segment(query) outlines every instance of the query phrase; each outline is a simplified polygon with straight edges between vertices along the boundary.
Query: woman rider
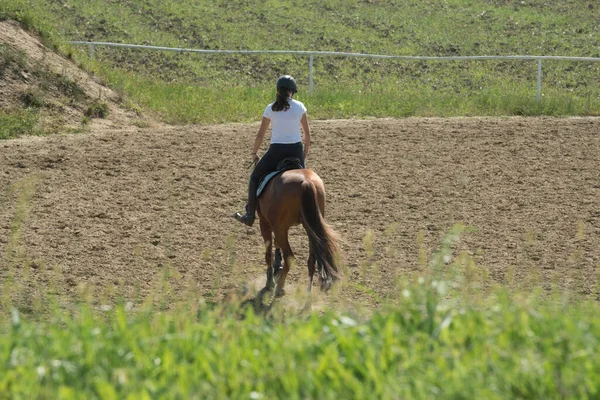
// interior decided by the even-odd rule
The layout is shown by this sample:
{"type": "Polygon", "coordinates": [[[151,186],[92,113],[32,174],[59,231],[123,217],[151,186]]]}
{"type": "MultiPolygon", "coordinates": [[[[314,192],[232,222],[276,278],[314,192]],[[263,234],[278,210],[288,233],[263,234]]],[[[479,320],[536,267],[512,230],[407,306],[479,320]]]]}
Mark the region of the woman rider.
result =
{"type": "Polygon", "coordinates": [[[233,215],[239,221],[249,226],[254,224],[257,199],[256,193],[258,184],[261,177],[275,170],[278,163],[284,159],[290,157],[298,158],[303,168],[305,166],[305,158],[308,154],[310,143],[310,131],[306,112],[307,110],[303,103],[293,99],[297,87],[295,79],[291,76],[285,75],[278,78],[276,101],[268,105],[264,112],[262,122],[256,137],[252,153],[253,161],[256,166],[250,177],[248,189],[248,201],[245,214],[239,212],[233,215]],[[258,152],[270,123],[272,123],[272,131],[269,148],[262,158],[258,157],[258,152]],[[304,133],[304,149],[302,143],[302,135],[301,128],[304,133]]]}

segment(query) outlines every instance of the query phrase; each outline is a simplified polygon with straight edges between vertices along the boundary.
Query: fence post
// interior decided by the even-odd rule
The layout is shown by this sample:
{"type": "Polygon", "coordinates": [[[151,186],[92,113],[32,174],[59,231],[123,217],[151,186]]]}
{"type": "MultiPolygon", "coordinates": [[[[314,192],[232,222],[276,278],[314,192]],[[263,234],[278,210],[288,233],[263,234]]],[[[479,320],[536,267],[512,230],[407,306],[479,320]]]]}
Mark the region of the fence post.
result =
{"type": "Polygon", "coordinates": [[[89,48],[90,46],[89,51],[89,55],[91,60],[94,60],[94,53],[95,47],[93,43],[90,43],[89,48]]]}
{"type": "Polygon", "coordinates": [[[309,56],[309,94],[312,95],[313,87],[313,56],[311,53],[309,56]]]}
{"type": "Polygon", "coordinates": [[[538,65],[537,84],[537,91],[536,100],[538,104],[540,103],[541,99],[541,88],[542,68],[542,60],[540,57],[538,60],[538,65]]]}

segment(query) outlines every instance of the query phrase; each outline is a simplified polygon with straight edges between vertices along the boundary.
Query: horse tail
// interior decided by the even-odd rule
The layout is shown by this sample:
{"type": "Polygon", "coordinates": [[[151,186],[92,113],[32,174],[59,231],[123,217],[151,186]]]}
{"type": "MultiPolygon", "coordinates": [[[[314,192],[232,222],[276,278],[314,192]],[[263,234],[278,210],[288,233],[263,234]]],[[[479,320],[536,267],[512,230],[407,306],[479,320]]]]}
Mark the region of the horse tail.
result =
{"type": "Polygon", "coordinates": [[[332,282],[342,277],[338,270],[336,257],[339,255],[338,237],[334,230],[326,223],[320,211],[317,196],[317,191],[315,185],[312,181],[308,180],[302,183],[302,200],[301,207],[302,223],[308,235],[310,250],[315,257],[321,273],[322,281],[326,283],[328,288],[332,282]]]}

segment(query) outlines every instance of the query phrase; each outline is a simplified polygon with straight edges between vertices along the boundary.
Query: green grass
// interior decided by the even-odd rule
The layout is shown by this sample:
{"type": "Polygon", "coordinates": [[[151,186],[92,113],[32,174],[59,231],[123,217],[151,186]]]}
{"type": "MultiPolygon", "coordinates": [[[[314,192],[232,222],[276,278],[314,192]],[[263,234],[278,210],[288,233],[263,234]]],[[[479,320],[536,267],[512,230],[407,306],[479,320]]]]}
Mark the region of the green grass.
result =
{"type": "Polygon", "coordinates": [[[6,110],[2,109],[0,112],[0,139],[9,139],[24,135],[36,135],[41,133],[36,126],[38,119],[38,115],[36,110],[6,110]]]}
{"type": "MultiPolygon", "coordinates": [[[[379,83],[360,88],[334,86],[317,88],[312,95],[302,91],[295,97],[308,106],[310,116],[317,119],[375,117],[442,116],[446,117],[486,115],[490,116],[519,115],[535,116],[546,115],[559,116],[600,114],[600,98],[591,94],[584,98],[555,88],[544,89],[541,103],[536,102],[535,83],[526,88],[521,85],[508,83],[501,87],[481,87],[468,93],[461,88],[437,89],[405,85],[400,89],[379,83]]],[[[232,121],[246,122],[256,120],[262,113],[266,104],[273,101],[273,93],[270,87],[208,87],[182,83],[151,82],[138,75],[105,70],[101,73],[118,90],[129,95],[138,103],[161,116],[167,123],[218,123],[232,121]]]]}
{"type": "Polygon", "coordinates": [[[597,303],[566,302],[555,306],[534,294],[515,294],[499,289],[476,302],[466,295],[446,295],[447,282],[425,279],[404,286],[394,307],[386,307],[367,318],[333,310],[306,316],[280,310],[265,318],[253,314],[250,309],[243,320],[233,304],[213,308],[195,300],[168,312],[147,308],[129,312],[124,305],[101,312],[84,305],[74,313],[56,311],[48,321],[24,316],[15,311],[4,315],[0,336],[0,392],[13,398],[117,399],[126,398],[313,398],[326,399],[349,398],[491,398],[596,398],[600,395],[598,345],[600,341],[600,315],[597,303]]]}
{"type": "MultiPolygon", "coordinates": [[[[71,40],[91,40],[203,49],[248,49],[340,51],[402,55],[444,56],[455,55],[531,55],[600,56],[596,12],[600,7],[592,2],[566,2],[555,0],[542,2],[466,1],[309,1],[299,5],[290,1],[200,2],[195,1],[169,2],[154,0],[115,3],[110,8],[102,1],[74,1],[60,5],[52,1],[0,0],[5,15],[18,15],[30,25],[47,27],[52,37],[71,40]]],[[[600,115],[600,63],[549,61],[543,62],[542,101],[536,104],[537,65],[531,61],[479,61],[459,62],[378,60],[336,57],[316,57],[314,66],[315,92],[308,96],[308,61],[306,57],[265,55],[205,55],[96,47],[97,62],[88,61],[88,47],[73,48],[64,44],[59,47],[140,105],[158,113],[166,121],[173,123],[204,123],[257,120],[266,103],[274,98],[273,83],[280,74],[290,73],[297,77],[300,87],[299,98],[305,102],[313,118],[496,115],[600,115]]]]}
{"type": "MultiPolygon", "coordinates": [[[[278,302],[268,315],[256,315],[251,308],[242,310],[236,297],[220,304],[206,301],[196,293],[181,294],[175,302],[160,291],[141,301],[98,302],[92,293],[82,293],[79,303],[68,303],[49,287],[43,301],[32,301],[32,308],[21,308],[18,291],[29,289],[25,277],[22,285],[4,285],[0,316],[0,393],[7,398],[119,399],[170,398],[282,398],[357,399],[434,398],[577,398],[597,398],[600,394],[600,359],[596,357],[600,344],[600,311],[598,303],[558,289],[544,292],[538,284],[495,286],[468,253],[454,254],[454,248],[466,229],[459,225],[450,230],[429,259],[422,259],[422,270],[398,282],[396,295],[386,297],[378,310],[357,311],[361,304],[346,304],[307,314],[278,302]]],[[[20,197],[30,195],[31,183],[24,183],[20,197]]],[[[535,282],[535,277],[522,277],[520,283],[535,282]]],[[[157,287],[169,286],[167,277],[157,287]]],[[[336,292],[329,295],[335,305],[336,292]]]]}

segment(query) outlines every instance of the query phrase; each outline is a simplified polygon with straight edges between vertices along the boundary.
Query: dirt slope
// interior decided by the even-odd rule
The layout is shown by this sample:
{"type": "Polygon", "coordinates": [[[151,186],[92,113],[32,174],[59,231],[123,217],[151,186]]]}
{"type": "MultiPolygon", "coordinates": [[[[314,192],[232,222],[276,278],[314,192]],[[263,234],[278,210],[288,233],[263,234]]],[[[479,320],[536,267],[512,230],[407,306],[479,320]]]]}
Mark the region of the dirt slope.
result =
{"type": "Polygon", "coordinates": [[[106,104],[109,110],[107,118],[93,118],[85,128],[97,129],[103,127],[111,128],[128,126],[141,116],[125,108],[121,96],[100,83],[98,79],[81,69],[71,60],[59,55],[45,47],[40,38],[22,29],[19,24],[11,21],[0,21],[0,48],[3,57],[0,61],[0,107],[7,109],[24,108],[28,106],[39,107],[41,116],[40,128],[48,132],[62,132],[69,129],[81,129],[86,110],[94,103],[106,104]]]}

